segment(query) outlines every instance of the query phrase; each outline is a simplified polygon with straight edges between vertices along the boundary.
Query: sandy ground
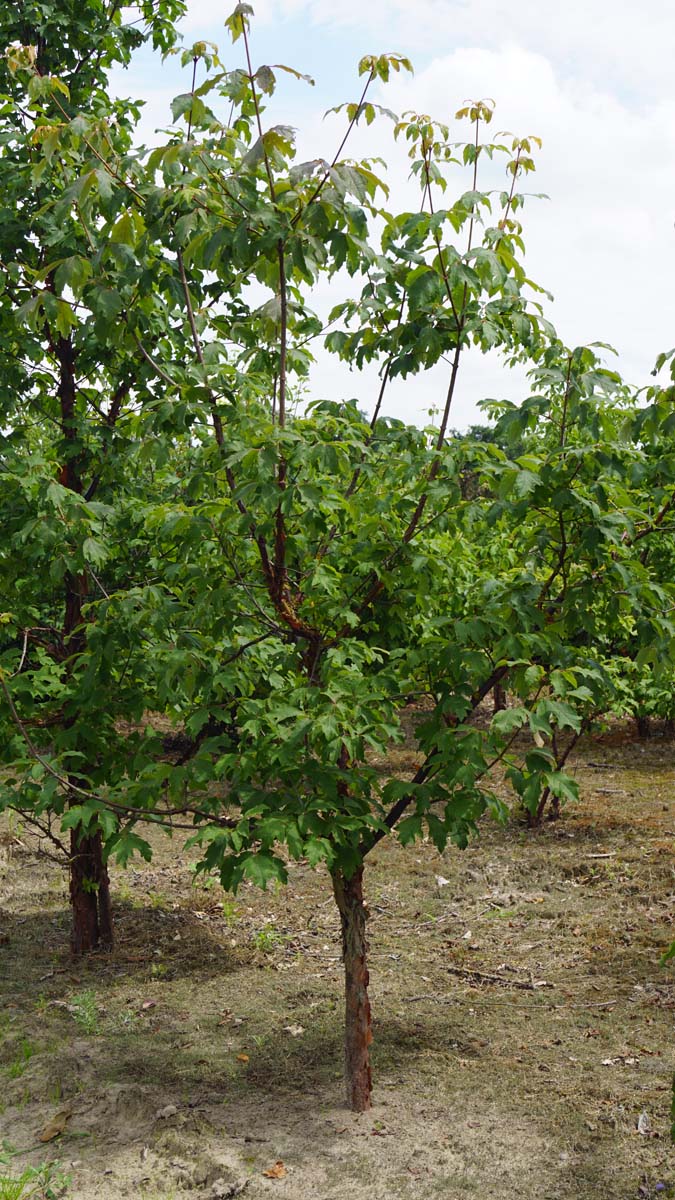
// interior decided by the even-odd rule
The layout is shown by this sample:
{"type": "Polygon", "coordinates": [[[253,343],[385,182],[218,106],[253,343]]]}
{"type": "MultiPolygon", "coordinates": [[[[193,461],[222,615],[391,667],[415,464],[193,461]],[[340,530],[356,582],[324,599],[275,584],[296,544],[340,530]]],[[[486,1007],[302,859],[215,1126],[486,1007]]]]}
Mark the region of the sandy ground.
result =
{"type": "Polygon", "coordinates": [[[7,1159],[0,1176],[18,1175],[28,1164],[53,1163],[51,1191],[78,1200],[218,1200],[243,1194],[246,1200],[422,1199],[623,1200],[675,1197],[675,1153],[668,1138],[675,1006],[674,972],[658,959],[675,934],[675,746],[660,738],[637,743],[626,729],[584,744],[574,763],[583,799],[558,822],[533,833],[516,820],[505,829],[486,823],[479,843],[438,856],[431,845],[379,847],[367,871],[374,1017],[374,1109],[357,1117],[341,1105],[342,978],[334,907],[326,875],[295,864],[288,887],[271,894],[246,886],[234,899],[209,880],[195,887],[188,858],[177,843],[158,837],[153,862],[113,872],[117,943],[114,953],[72,964],[67,953],[68,920],[65,881],[58,868],[36,855],[34,839],[15,821],[0,826],[0,1140],[7,1159]],[[43,1144],[39,1138],[54,1117],[64,1130],[43,1144]]]}

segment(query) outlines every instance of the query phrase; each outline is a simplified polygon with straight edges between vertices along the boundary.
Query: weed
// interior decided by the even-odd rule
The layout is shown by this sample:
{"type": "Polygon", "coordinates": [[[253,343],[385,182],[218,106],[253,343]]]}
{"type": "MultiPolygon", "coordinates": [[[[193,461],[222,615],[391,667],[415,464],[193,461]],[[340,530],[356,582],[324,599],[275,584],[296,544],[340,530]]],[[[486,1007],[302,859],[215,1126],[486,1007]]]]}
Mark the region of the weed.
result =
{"type": "Polygon", "coordinates": [[[10,807],[7,811],[7,828],[10,838],[20,838],[25,831],[25,825],[19,814],[10,807]]]}
{"type": "MultiPolygon", "coordinates": [[[[18,1175],[6,1173],[0,1168],[0,1200],[56,1200],[64,1195],[70,1183],[70,1177],[59,1170],[59,1164],[55,1162],[37,1167],[28,1167],[18,1175]]],[[[9,1156],[0,1154],[0,1164],[6,1164],[9,1156]]]]}
{"type": "Polygon", "coordinates": [[[138,1014],[132,1010],[128,1010],[118,1013],[113,1023],[114,1030],[120,1033],[132,1033],[138,1030],[140,1023],[138,1014]]]}
{"type": "Polygon", "coordinates": [[[69,1007],[75,1021],[82,1031],[89,1035],[97,1034],[100,1030],[99,1021],[99,1016],[95,993],[89,989],[74,996],[69,1007]]]}
{"type": "Polygon", "coordinates": [[[240,910],[233,900],[224,899],[219,903],[227,926],[230,927],[234,926],[239,918],[240,910]]]}
{"type": "Polygon", "coordinates": [[[118,902],[133,904],[135,900],[135,896],[131,887],[126,879],[122,878],[116,882],[116,898],[118,902]]]}
{"type": "Polygon", "coordinates": [[[35,1048],[28,1039],[24,1038],[20,1042],[17,1055],[8,1068],[8,1074],[11,1079],[16,1079],[22,1076],[35,1052],[35,1048]]]}
{"type": "Polygon", "coordinates": [[[284,937],[275,929],[271,926],[267,925],[255,932],[252,939],[257,949],[264,953],[270,953],[284,944],[284,937]]]}
{"type": "Polygon", "coordinates": [[[167,966],[162,963],[153,963],[151,966],[151,975],[152,979],[161,979],[166,977],[168,970],[167,966]]]}

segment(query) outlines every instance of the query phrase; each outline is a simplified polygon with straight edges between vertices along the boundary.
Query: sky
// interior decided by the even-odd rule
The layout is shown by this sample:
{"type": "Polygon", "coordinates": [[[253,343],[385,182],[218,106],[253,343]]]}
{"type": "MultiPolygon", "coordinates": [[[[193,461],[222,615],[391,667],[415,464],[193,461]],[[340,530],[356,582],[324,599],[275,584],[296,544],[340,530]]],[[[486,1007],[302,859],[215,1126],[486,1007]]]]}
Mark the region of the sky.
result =
{"type": "MultiPolygon", "coordinates": [[[[524,216],[528,274],[555,296],[546,311],[566,344],[610,343],[619,357],[605,356],[633,386],[647,386],[657,353],[675,346],[675,73],[671,65],[675,36],[675,5],[669,0],[566,0],[331,0],[252,0],[255,13],[251,28],[254,66],[281,62],[313,75],[317,86],[283,82],[268,120],[297,127],[298,158],[331,157],[340,140],[340,120],[322,116],[331,105],[358,98],[357,62],[364,53],[399,51],[412,59],[416,73],[379,86],[373,97],[398,113],[410,109],[450,123],[457,108],[469,98],[492,97],[497,104],[492,129],[542,137],[536,172],[522,188],[549,197],[527,201],[524,216]]],[[[143,133],[147,142],[156,141],[155,128],[168,125],[169,100],[189,85],[175,58],[163,63],[145,50],[127,72],[116,71],[113,83],[118,94],[146,97],[143,133]]],[[[529,391],[522,372],[506,370],[497,357],[471,352],[464,365],[451,422],[458,429],[482,418],[477,403],[487,397],[521,400],[529,391]]],[[[384,408],[391,415],[420,424],[442,403],[449,369],[443,362],[425,377],[392,384],[384,408]]],[[[415,203],[405,158],[394,145],[388,121],[360,131],[350,146],[352,156],[379,154],[388,161],[393,209],[415,203]]],[[[182,31],[186,45],[201,37],[219,44],[228,67],[241,66],[239,45],[230,46],[222,24],[233,4],[228,0],[191,0],[182,31]]],[[[378,389],[372,370],[360,376],[321,353],[310,383],[313,397],[357,397],[366,409],[378,389]]],[[[319,291],[315,304],[324,312],[332,297],[319,291]]]]}

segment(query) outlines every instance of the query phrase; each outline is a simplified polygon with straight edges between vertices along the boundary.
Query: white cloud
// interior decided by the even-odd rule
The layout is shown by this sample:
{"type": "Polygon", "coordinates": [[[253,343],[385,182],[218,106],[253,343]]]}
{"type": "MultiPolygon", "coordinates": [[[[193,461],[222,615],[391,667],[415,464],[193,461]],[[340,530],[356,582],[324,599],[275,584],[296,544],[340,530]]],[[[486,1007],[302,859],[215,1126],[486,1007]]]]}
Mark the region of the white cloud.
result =
{"type": "Polygon", "coordinates": [[[586,341],[596,338],[616,344],[629,375],[643,379],[658,351],[674,340],[672,285],[675,257],[675,97],[636,110],[588,80],[583,88],[570,86],[544,57],[509,45],[499,51],[461,50],[434,62],[411,83],[396,80],[387,91],[395,108],[413,102],[432,114],[447,103],[448,91],[475,97],[489,91],[498,102],[497,128],[503,123],[521,133],[538,132],[544,143],[531,190],[547,192],[551,202],[531,200],[524,212],[530,274],[556,294],[553,316],[567,341],[586,341]]]}
{"type": "MultiPolygon", "coordinates": [[[[551,201],[530,200],[524,213],[529,273],[556,295],[551,315],[564,339],[573,344],[597,339],[615,344],[620,354],[619,366],[632,383],[645,383],[656,354],[675,342],[672,278],[675,272],[675,83],[670,60],[675,38],[675,6],[658,0],[643,0],[639,13],[625,0],[569,0],[564,6],[549,0],[472,0],[369,0],[253,0],[266,37],[278,32],[278,58],[312,59],[318,76],[332,51],[331,31],[340,33],[341,54],[351,37],[372,36],[373,44],[423,55],[427,62],[414,78],[395,77],[382,92],[384,103],[397,110],[411,108],[447,120],[465,98],[490,95],[498,102],[494,128],[539,134],[544,140],[536,175],[525,182],[527,190],[547,192],[551,201]]],[[[324,123],[311,89],[291,95],[291,111],[281,110],[274,118],[299,126],[300,156],[329,156],[339,140],[335,118],[324,123]]],[[[476,419],[475,399],[483,395],[518,394],[518,385],[494,361],[470,357],[457,400],[456,424],[476,419]]],[[[392,145],[387,123],[356,133],[351,154],[382,154],[389,162],[394,206],[414,203],[404,158],[392,145]]],[[[443,367],[426,381],[409,381],[391,389],[396,414],[421,419],[444,391],[443,367]]],[[[119,90],[148,95],[147,83],[154,84],[145,128],[163,123],[170,96],[184,85],[170,86],[167,67],[160,78],[125,79],[119,90]]],[[[314,376],[319,393],[333,396],[362,390],[359,381],[323,358],[314,376]]],[[[201,0],[191,5],[190,30],[215,37],[227,11],[220,1],[201,0]]],[[[344,80],[352,80],[353,56],[344,62],[344,80]]],[[[316,300],[322,308],[329,302],[323,289],[316,300]]]]}
{"type": "MultiPolygon", "coordinates": [[[[569,77],[606,79],[610,86],[634,87],[644,98],[672,85],[672,54],[675,43],[675,7],[670,0],[643,0],[638,10],[633,0],[534,0],[400,0],[298,0],[253,0],[256,20],[264,25],[302,18],[305,27],[367,31],[382,42],[382,49],[398,49],[407,52],[448,52],[462,46],[500,47],[506,39],[542,54],[559,63],[569,77]]],[[[200,31],[208,25],[221,25],[229,8],[219,0],[190,0],[187,28],[200,31]]]]}
{"type": "MultiPolygon", "coordinates": [[[[675,273],[675,98],[637,109],[587,80],[582,88],[567,81],[545,57],[512,44],[497,50],[466,48],[436,59],[413,79],[398,77],[384,91],[385,102],[400,111],[411,107],[447,120],[464,98],[492,95],[497,102],[494,130],[507,126],[516,133],[537,133],[544,139],[537,172],[523,183],[524,190],[548,193],[550,200],[529,199],[524,218],[529,274],[555,294],[549,313],[565,341],[573,345],[597,340],[612,343],[619,352],[618,365],[630,382],[645,385],[657,353],[675,342],[672,278],[675,273]]],[[[474,353],[467,361],[456,404],[456,424],[479,419],[475,401],[485,395],[517,395],[523,377],[505,374],[495,358],[482,359],[474,353]]],[[[387,124],[359,132],[350,150],[354,154],[379,152],[389,161],[394,207],[410,205],[413,192],[406,178],[406,163],[390,144],[387,124]]],[[[431,378],[397,385],[391,393],[397,416],[423,415],[443,390],[441,367],[431,378]]],[[[309,121],[300,137],[302,156],[327,154],[337,138],[329,126],[316,119],[309,121]]],[[[330,394],[340,393],[334,365],[322,363],[316,376],[330,394]]]]}

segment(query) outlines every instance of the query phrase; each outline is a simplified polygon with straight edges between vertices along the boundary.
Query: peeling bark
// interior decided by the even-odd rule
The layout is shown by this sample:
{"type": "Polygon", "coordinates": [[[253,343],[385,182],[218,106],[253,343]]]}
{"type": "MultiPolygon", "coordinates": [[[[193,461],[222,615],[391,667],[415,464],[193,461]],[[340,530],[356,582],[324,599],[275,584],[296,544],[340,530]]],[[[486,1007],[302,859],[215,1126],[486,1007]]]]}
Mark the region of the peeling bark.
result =
{"type": "Polygon", "coordinates": [[[367,941],[366,934],[367,911],[363,902],[363,865],[348,880],[342,872],[337,871],[332,875],[334,894],[341,920],[343,962],[345,971],[345,1077],[347,1102],[352,1111],[363,1112],[370,1108],[372,1084],[369,1047],[372,1041],[371,1011],[368,995],[367,941]]]}

